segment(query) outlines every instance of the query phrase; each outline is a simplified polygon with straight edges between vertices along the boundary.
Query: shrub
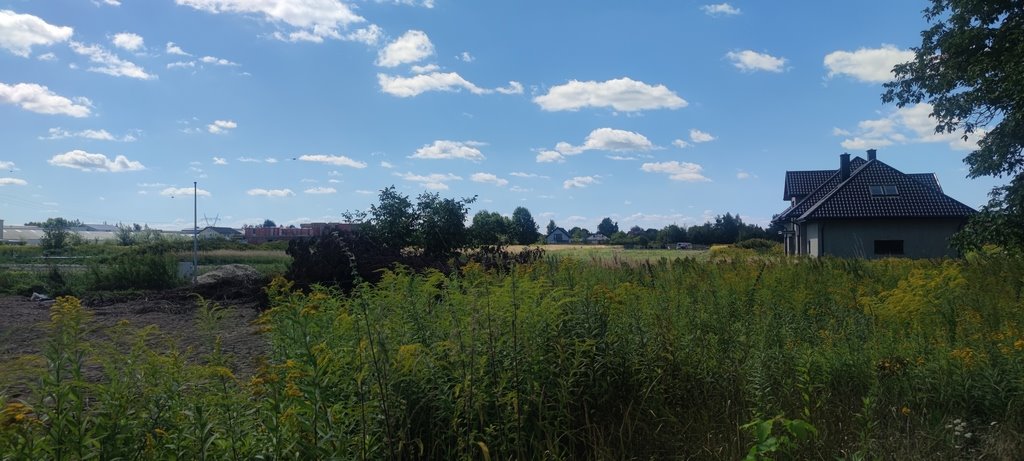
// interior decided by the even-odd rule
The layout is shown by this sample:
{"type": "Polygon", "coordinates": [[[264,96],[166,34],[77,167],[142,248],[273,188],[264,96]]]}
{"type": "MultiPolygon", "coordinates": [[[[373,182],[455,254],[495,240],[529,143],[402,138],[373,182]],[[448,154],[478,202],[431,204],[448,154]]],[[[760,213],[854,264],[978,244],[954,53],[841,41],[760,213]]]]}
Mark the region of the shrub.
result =
{"type": "Polygon", "coordinates": [[[175,260],[169,255],[147,253],[143,252],[131,252],[111,257],[90,264],[88,284],[91,290],[128,290],[133,289],[156,290],[172,288],[180,284],[175,260]]]}
{"type": "Polygon", "coordinates": [[[739,248],[754,250],[760,253],[771,253],[782,254],[782,245],[781,243],[765,239],[755,238],[739,241],[735,246],[739,248]]]}

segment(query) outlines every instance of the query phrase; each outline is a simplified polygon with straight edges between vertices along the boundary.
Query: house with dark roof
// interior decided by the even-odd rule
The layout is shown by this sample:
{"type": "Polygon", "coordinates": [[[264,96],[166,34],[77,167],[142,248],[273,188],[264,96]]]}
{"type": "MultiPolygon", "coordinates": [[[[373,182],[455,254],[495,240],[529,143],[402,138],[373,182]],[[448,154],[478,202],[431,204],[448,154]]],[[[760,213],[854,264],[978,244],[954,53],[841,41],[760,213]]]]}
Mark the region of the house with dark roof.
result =
{"type": "Polygon", "coordinates": [[[242,233],[235,229],[227,227],[221,227],[209,226],[198,231],[198,238],[222,238],[236,240],[240,239],[244,236],[242,233]]]}
{"type": "Polygon", "coordinates": [[[975,210],[945,194],[934,173],[904,173],[877,159],[877,151],[873,149],[867,151],[867,160],[857,157],[851,160],[849,153],[840,155],[839,170],[786,171],[783,199],[790,202],[790,206],[772,220],[784,226],[784,247],[787,254],[797,255],[877,258],[893,256],[928,258],[956,256],[956,252],[950,245],[950,237],[962,227],[975,210]]]}
{"type": "Polygon", "coordinates": [[[561,227],[557,227],[551,231],[545,239],[546,244],[567,244],[571,242],[571,238],[567,231],[561,227]]]}

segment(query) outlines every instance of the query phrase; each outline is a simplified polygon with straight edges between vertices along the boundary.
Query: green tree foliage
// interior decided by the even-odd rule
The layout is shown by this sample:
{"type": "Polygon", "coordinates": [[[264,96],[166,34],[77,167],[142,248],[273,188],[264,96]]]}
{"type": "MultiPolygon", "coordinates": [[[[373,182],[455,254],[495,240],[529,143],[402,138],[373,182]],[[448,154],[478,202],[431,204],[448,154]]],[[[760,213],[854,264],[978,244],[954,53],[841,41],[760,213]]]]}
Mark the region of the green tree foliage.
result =
{"type": "Polygon", "coordinates": [[[369,221],[365,229],[369,234],[371,238],[377,241],[383,246],[390,248],[401,249],[414,244],[416,236],[417,213],[409,196],[399,193],[393,185],[380,191],[377,204],[371,205],[368,217],[369,221]]]}
{"type": "Polygon", "coordinates": [[[970,177],[993,176],[1011,178],[1007,185],[992,189],[989,202],[958,238],[960,246],[973,247],[989,242],[1024,250],[1024,95],[1024,2],[1017,0],[992,1],[933,0],[923,13],[930,26],[921,33],[921,45],[914,48],[915,58],[894,68],[895,80],[885,84],[882,102],[895,102],[899,107],[925,102],[932,104],[937,133],[984,134],[977,149],[965,158],[970,177]]]}
{"type": "Polygon", "coordinates": [[[590,231],[584,228],[581,228],[577,226],[569,230],[569,233],[572,241],[577,242],[585,242],[587,238],[591,235],[590,231]]]}
{"type": "Polygon", "coordinates": [[[64,218],[50,218],[38,225],[43,229],[44,236],[41,239],[41,247],[46,250],[62,251],[73,244],[77,235],[69,229],[76,224],[81,225],[76,221],[70,221],[64,218]]]}
{"type": "Polygon", "coordinates": [[[476,197],[457,199],[442,198],[436,193],[424,193],[417,197],[416,216],[418,220],[416,231],[417,240],[425,255],[435,257],[444,257],[453,254],[468,243],[468,234],[465,223],[469,210],[467,206],[475,202],[476,197]]]}
{"type": "Polygon", "coordinates": [[[613,222],[609,217],[605,217],[598,225],[598,232],[606,236],[610,237],[615,233],[619,232],[619,228],[617,222],[613,222]]]}
{"type": "Polygon", "coordinates": [[[529,210],[524,207],[517,207],[513,212],[511,220],[511,227],[510,232],[513,240],[520,245],[527,245],[536,243],[539,237],[538,232],[539,227],[529,210]]]}
{"type": "Polygon", "coordinates": [[[546,227],[546,235],[550,235],[557,227],[556,223],[552,220],[549,220],[549,222],[546,227]]]}
{"type": "Polygon", "coordinates": [[[269,219],[265,219],[265,220],[262,225],[262,227],[266,228],[270,228],[277,227],[276,223],[273,220],[269,219]]]}
{"type": "Polygon", "coordinates": [[[119,245],[124,246],[132,246],[135,242],[135,229],[130,225],[119,223],[116,227],[117,229],[115,233],[119,245]]]}
{"type": "Polygon", "coordinates": [[[686,230],[675,224],[672,224],[665,227],[660,231],[658,233],[658,240],[664,244],[668,244],[681,242],[685,242],[687,238],[686,230]]]}
{"type": "Polygon", "coordinates": [[[512,239],[512,232],[513,222],[509,219],[496,212],[489,212],[486,210],[482,210],[474,215],[470,231],[471,242],[477,245],[497,245],[508,244],[512,239]]]}

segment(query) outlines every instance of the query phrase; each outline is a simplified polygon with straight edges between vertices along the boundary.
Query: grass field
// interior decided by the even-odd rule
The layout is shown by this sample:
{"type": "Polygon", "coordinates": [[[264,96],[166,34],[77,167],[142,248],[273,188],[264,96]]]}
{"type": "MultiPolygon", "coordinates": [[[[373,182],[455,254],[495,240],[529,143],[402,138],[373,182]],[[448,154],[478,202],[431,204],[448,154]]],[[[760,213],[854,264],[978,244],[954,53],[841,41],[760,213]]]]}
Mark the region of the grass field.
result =
{"type": "MultiPolygon", "coordinates": [[[[582,261],[604,264],[617,264],[621,262],[629,263],[656,262],[663,258],[670,260],[678,258],[691,258],[704,261],[708,256],[708,251],[704,250],[637,249],[625,249],[621,246],[603,245],[545,245],[540,247],[549,255],[557,257],[570,257],[582,261]]],[[[519,251],[524,246],[511,246],[510,251],[519,251]]]]}

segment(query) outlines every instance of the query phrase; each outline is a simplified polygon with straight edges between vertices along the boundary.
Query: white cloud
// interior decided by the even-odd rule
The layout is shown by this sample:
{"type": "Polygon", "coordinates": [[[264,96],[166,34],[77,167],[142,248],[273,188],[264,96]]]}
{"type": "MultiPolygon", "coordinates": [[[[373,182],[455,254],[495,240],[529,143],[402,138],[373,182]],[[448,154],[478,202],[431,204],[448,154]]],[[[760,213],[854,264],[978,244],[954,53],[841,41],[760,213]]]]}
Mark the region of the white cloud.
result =
{"type": "Polygon", "coordinates": [[[38,17],[28,14],[19,14],[10,10],[0,10],[0,47],[18,56],[29,58],[32,47],[38,45],[47,46],[66,41],[74,34],[71,27],[51,25],[38,17]]]}
{"type": "MultiPolygon", "coordinates": [[[[324,38],[341,38],[340,29],[353,24],[364,22],[365,19],[354,13],[351,8],[340,0],[176,0],[177,4],[191,7],[195,9],[215,14],[222,13],[234,13],[250,15],[261,15],[268,21],[279,25],[284,24],[295,28],[297,32],[308,37],[319,37],[320,42],[324,38]]],[[[279,32],[274,34],[275,38],[294,41],[301,40],[279,32]]]]}
{"type": "Polygon", "coordinates": [[[464,62],[472,62],[476,59],[467,51],[464,51],[455,57],[455,58],[464,62]]]}
{"type": "Polygon", "coordinates": [[[370,190],[358,189],[360,190],[355,190],[356,193],[364,195],[371,195],[375,194],[375,192],[370,190]]]}
{"type": "Polygon", "coordinates": [[[463,159],[477,162],[483,160],[485,157],[478,148],[486,144],[475,141],[460,141],[436,140],[431,144],[425,145],[417,150],[410,158],[421,159],[463,159]]]}
{"type": "Polygon", "coordinates": [[[330,187],[314,187],[305,190],[304,193],[309,194],[319,195],[328,194],[333,194],[337,192],[336,188],[330,187]]]}
{"type": "Polygon", "coordinates": [[[368,165],[364,162],[354,160],[348,157],[339,155],[308,154],[298,157],[298,160],[302,161],[322,163],[339,166],[345,166],[353,168],[362,169],[368,165]]]}
{"type": "Polygon", "coordinates": [[[143,37],[134,33],[124,32],[115,34],[112,39],[112,43],[117,47],[130,51],[136,51],[144,48],[144,41],[143,37]]]}
{"type": "Polygon", "coordinates": [[[173,42],[166,42],[165,53],[172,55],[189,56],[193,56],[192,55],[184,51],[181,47],[177,45],[173,42]]]}
{"type": "Polygon", "coordinates": [[[504,94],[520,94],[523,90],[522,84],[514,81],[509,82],[509,87],[493,89],[482,88],[466,80],[455,72],[430,72],[407,77],[384,74],[378,74],[378,82],[383,92],[400,97],[411,97],[430,91],[457,91],[461,89],[465,89],[474,94],[481,95],[496,92],[504,94]]]}
{"type": "Polygon", "coordinates": [[[376,66],[387,67],[395,67],[400,65],[419,61],[434,54],[434,47],[426,33],[416,30],[409,30],[400,37],[390,43],[380,50],[376,62],[376,66]]]}
{"type": "Polygon", "coordinates": [[[0,186],[6,186],[11,185],[24,186],[28,184],[25,180],[19,178],[7,177],[0,177],[0,186]]]}
{"type": "Polygon", "coordinates": [[[879,119],[865,120],[858,123],[858,130],[840,143],[843,148],[854,150],[883,147],[895,144],[945,142],[951,149],[966,151],[978,149],[977,142],[987,134],[987,129],[979,129],[963,141],[963,133],[938,133],[934,132],[936,125],[935,120],[930,115],[933,110],[933,106],[925,102],[897,109],[884,117],[879,119]]]}
{"type": "Polygon", "coordinates": [[[233,121],[229,120],[216,120],[212,123],[206,126],[209,133],[216,134],[225,134],[231,130],[237,128],[237,123],[233,121]]]}
{"type": "Polygon", "coordinates": [[[513,172],[509,174],[512,176],[523,178],[538,178],[549,179],[549,177],[536,174],[537,173],[514,172],[513,172]]]}
{"type": "Polygon", "coordinates": [[[884,44],[879,48],[872,49],[866,48],[861,48],[854,52],[844,51],[836,51],[824,56],[824,66],[829,70],[828,77],[833,77],[837,75],[847,75],[859,81],[873,83],[883,83],[893,79],[892,69],[895,65],[913,60],[915,55],[912,50],[900,50],[895,45],[884,44]]]}
{"type": "Polygon", "coordinates": [[[420,65],[414,65],[410,67],[411,72],[418,74],[430,73],[440,70],[440,66],[436,64],[430,63],[432,64],[420,65]]]}
{"type": "Polygon", "coordinates": [[[0,161],[0,170],[7,170],[12,171],[16,170],[15,165],[15,163],[11,161],[0,161]]]}
{"type": "Polygon", "coordinates": [[[101,73],[117,77],[127,77],[145,80],[156,79],[155,75],[147,73],[144,68],[132,62],[123,60],[117,56],[98,45],[86,45],[80,42],[70,41],[70,48],[77,54],[88,57],[90,61],[97,65],[86,69],[92,72],[101,73]]]}
{"type": "Polygon", "coordinates": [[[120,6],[121,4],[120,0],[101,0],[104,4],[112,6],[120,6]]]}
{"type": "Polygon", "coordinates": [[[385,161],[381,161],[379,165],[383,168],[391,169],[395,167],[392,163],[385,161]]]}
{"type": "Polygon", "coordinates": [[[474,173],[470,179],[474,182],[494,184],[495,185],[501,187],[508,185],[509,181],[505,179],[499,177],[491,173],[481,173],[474,173]]]}
{"type": "Polygon", "coordinates": [[[264,163],[265,162],[269,164],[274,164],[278,163],[278,159],[272,157],[268,157],[264,159],[264,163]]]}
{"type": "Polygon", "coordinates": [[[599,184],[597,177],[593,176],[577,176],[563,182],[563,189],[580,188],[585,188],[591,185],[595,184],[599,184]]]}
{"type": "Polygon", "coordinates": [[[14,85],[0,84],[0,103],[4,103],[17,105],[26,110],[43,114],[60,114],[79,118],[90,116],[92,103],[86,98],[76,98],[72,100],[54,93],[45,86],[32,83],[19,83],[14,85]]]}
{"type": "Polygon", "coordinates": [[[565,158],[562,154],[556,151],[550,150],[543,150],[538,153],[536,157],[536,162],[541,163],[564,162],[565,158]]]}
{"type": "Polygon", "coordinates": [[[227,165],[228,163],[226,159],[225,158],[217,157],[212,157],[213,163],[215,165],[227,165]]]}
{"type": "Polygon", "coordinates": [[[113,160],[109,159],[106,155],[90,153],[80,150],[74,150],[61,154],[55,155],[47,162],[55,166],[71,168],[86,171],[115,172],[135,171],[146,169],[140,162],[128,160],[125,156],[121,155],[116,156],[113,160]]]}
{"type": "Polygon", "coordinates": [[[669,161],[667,162],[644,163],[640,168],[646,172],[668,174],[671,180],[689,182],[696,182],[711,181],[707,177],[703,176],[702,171],[703,169],[701,165],[688,162],[669,161]]]}
{"type": "Polygon", "coordinates": [[[195,61],[179,61],[175,62],[169,63],[166,66],[167,69],[184,68],[194,68],[196,65],[195,61]]]}
{"type": "Polygon", "coordinates": [[[337,179],[333,179],[333,178],[328,180],[329,183],[336,184],[341,183],[341,181],[337,179]]]}
{"type": "Polygon", "coordinates": [[[656,148],[646,137],[641,134],[629,131],[609,128],[600,128],[592,131],[582,145],[576,146],[566,142],[558,142],[553,150],[543,150],[536,157],[536,161],[541,163],[558,162],[564,161],[565,156],[576,155],[591,150],[618,152],[626,152],[647,151],[656,148]]]}
{"type": "Polygon", "coordinates": [[[113,135],[104,129],[96,130],[90,129],[74,132],[68,131],[58,127],[48,129],[48,136],[40,136],[39,140],[50,140],[70,138],[75,137],[95,140],[129,142],[135,142],[137,139],[134,135],[128,134],[120,138],[113,135]]]}
{"type": "Polygon", "coordinates": [[[741,170],[739,170],[736,175],[736,178],[742,180],[756,178],[757,176],[745,171],[741,170]]]}
{"type": "Polygon", "coordinates": [[[449,188],[447,182],[463,179],[461,177],[449,173],[443,174],[434,173],[427,175],[420,175],[412,173],[395,173],[395,175],[407,181],[415,182],[428,189],[435,190],[446,190],[449,188]]]}
{"type": "Polygon", "coordinates": [[[372,24],[367,27],[358,29],[348,34],[343,37],[344,40],[358,42],[370,46],[374,46],[379,43],[384,34],[383,30],[379,26],[372,24]]]}
{"type": "Polygon", "coordinates": [[[245,156],[236,158],[237,161],[244,163],[260,163],[263,161],[261,160],[256,158],[248,157],[243,157],[245,156]]]}
{"type": "Polygon", "coordinates": [[[837,127],[833,127],[832,134],[834,136],[849,136],[851,133],[848,131],[837,127]]]}
{"type": "Polygon", "coordinates": [[[710,134],[697,129],[691,129],[689,133],[691,141],[695,143],[703,143],[712,141],[716,139],[715,137],[710,134]]]}
{"type": "Polygon", "coordinates": [[[286,197],[295,195],[293,191],[289,189],[269,189],[256,188],[252,189],[249,189],[246,193],[251,196],[281,197],[286,197]]]}
{"type": "Polygon", "coordinates": [[[209,56],[205,56],[201,58],[200,57],[200,61],[207,64],[211,64],[219,66],[236,66],[240,65],[226,59],[209,56]]]}
{"type": "Polygon", "coordinates": [[[786,59],[769,55],[765,53],[760,53],[750,50],[727,52],[726,57],[732,61],[734,66],[745,72],[762,71],[775,72],[783,72],[786,59]]]}
{"type": "Polygon", "coordinates": [[[183,187],[179,188],[173,187],[164,188],[160,193],[160,195],[174,198],[175,197],[189,197],[198,196],[209,197],[212,195],[209,191],[202,189],[198,189],[191,187],[183,187]]]}
{"type": "Polygon", "coordinates": [[[572,80],[565,84],[552,87],[547,94],[533,98],[534,102],[546,111],[574,111],[587,107],[610,107],[616,110],[626,112],[664,108],[673,109],[686,107],[688,103],[663,85],[652,86],[640,81],[636,81],[627,77],[600,82],[572,80]]]}
{"type": "Polygon", "coordinates": [[[672,145],[677,147],[680,148],[685,148],[691,145],[687,141],[680,139],[675,139],[672,143],[672,145]]]}
{"type": "Polygon", "coordinates": [[[703,5],[701,8],[705,13],[712,16],[729,15],[737,15],[741,14],[741,9],[734,7],[727,3],[722,3],[720,4],[711,4],[703,5]]]}
{"type": "Polygon", "coordinates": [[[41,61],[56,61],[57,59],[56,55],[52,52],[48,52],[37,56],[37,59],[41,61]]]}

